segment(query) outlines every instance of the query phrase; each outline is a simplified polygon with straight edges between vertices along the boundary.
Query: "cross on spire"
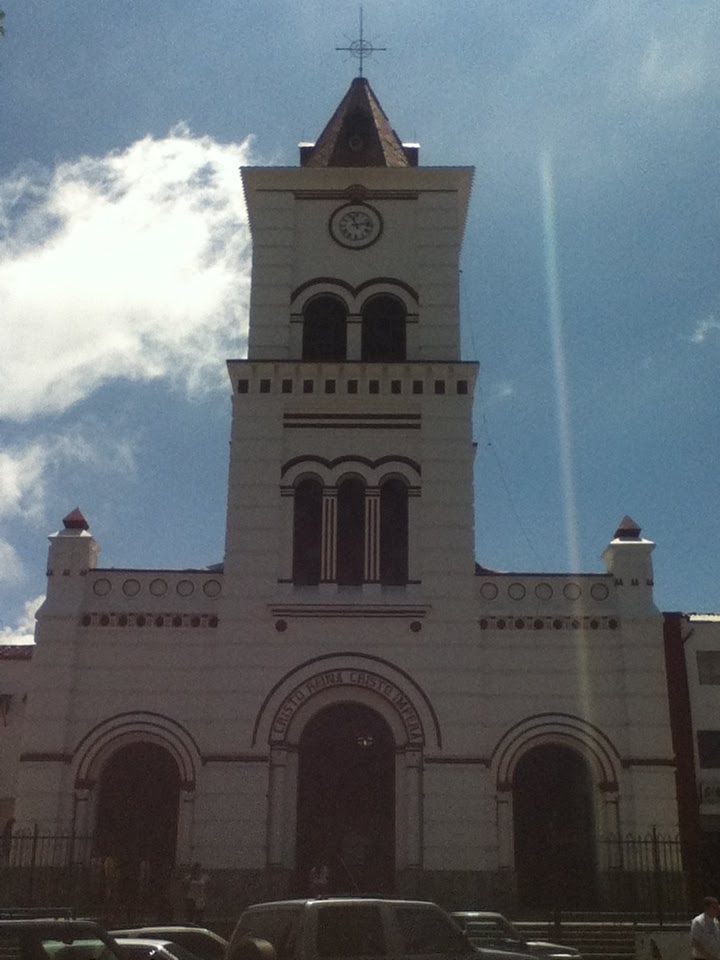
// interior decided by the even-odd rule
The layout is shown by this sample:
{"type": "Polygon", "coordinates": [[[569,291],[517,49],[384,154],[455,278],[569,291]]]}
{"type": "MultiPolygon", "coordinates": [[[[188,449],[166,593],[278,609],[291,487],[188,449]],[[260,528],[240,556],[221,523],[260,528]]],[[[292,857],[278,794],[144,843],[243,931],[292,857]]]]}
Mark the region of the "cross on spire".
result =
{"type": "Polygon", "coordinates": [[[349,52],[352,57],[359,60],[359,77],[363,77],[363,64],[364,60],[370,57],[374,52],[387,50],[387,48],[379,47],[374,46],[371,41],[365,40],[363,30],[363,9],[361,4],[360,9],[360,22],[359,39],[350,42],[348,47],[336,47],[335,51],[349,52]]]}

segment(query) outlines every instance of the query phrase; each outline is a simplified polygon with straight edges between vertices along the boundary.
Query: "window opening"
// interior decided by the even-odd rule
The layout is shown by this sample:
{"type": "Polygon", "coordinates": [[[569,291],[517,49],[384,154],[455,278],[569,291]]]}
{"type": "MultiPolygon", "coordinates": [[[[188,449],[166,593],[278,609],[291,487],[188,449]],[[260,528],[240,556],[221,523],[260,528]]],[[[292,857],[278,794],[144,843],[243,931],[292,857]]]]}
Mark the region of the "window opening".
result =
{"type": "Polygon", "coordinates": [[[390,479],[381,485],[380,494],[380,580],[383,585],[405,585],[408,579],[408,489],[404,482],[398,479],[390,479]]]}
{"type": "Polygon", "coordinates": [[[337,361],[346,359],[347,345],[346,307],[337,297],[321,296],[310,301],[305,307],[304,314],[302,353],[303,360],[322,361],[337,361]]]}
{"type": "Polygon", "coordinates": [[[320,582],[322,527],[322,485],[318,479],[308,478],[299,483],[295,489],[294,504],[293,553],[293,583],[297,585],[316,585],[320,582]]]}
{"type": "Polygon", "coordinates": [[[364,579],[364,560],[365,486],[362,480],[355,478],[348,478],[339,485],[337,503],[337,582],[342,585],[355,585],[362,584],[364,579]]]}
{"type": "Polygon", "coordinates": [[[368,362],[397,362],[406,360],[406,315],[404,305],[393,296],[376,296],[367,301],[362,310],[362,335],[361,360],[368,362]]]}

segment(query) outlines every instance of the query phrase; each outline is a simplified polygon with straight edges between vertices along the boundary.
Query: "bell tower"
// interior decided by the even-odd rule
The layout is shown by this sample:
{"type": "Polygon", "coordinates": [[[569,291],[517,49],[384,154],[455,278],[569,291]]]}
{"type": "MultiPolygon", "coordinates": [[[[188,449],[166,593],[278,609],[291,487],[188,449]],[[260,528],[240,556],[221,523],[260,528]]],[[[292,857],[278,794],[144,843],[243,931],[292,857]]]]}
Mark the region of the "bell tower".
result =
{"type": "Polygon", "coordinates": [[[242,168],[242,177],[253,240],[253,257],[248,358],[227,363],[233,392],[233,421],[225,569],[228,592],[249,601],[401,603],[471,593],[474,569],[471,416],[476,364],[460,362],[458,286],[459,258],[472,178],[471,167],[420,167],[418,146],[401,143],[365,77],[358,77],[351,86],[314,144],[301,144],[299,167],[242,168]]]}

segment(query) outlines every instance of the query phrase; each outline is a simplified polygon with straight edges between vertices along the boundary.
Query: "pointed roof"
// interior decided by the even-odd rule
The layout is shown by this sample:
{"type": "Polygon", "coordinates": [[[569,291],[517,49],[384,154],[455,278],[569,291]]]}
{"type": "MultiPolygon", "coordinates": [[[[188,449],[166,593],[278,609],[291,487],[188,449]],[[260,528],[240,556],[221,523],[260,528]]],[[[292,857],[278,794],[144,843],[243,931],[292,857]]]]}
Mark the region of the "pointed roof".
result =
{"type": "Polygon", "coordinates": [[[633,519],[626,515],[620,523],[615,533],[615,539],[628,540],[640,540],[641,528],[633,519]]]}
{"type": "Polygon", "coordinates": [[[357,76],[352,82],[349,89],[315,144],[301,146],[301,165],[305,167],[408,167],[417,165],[417,148],[413,146],[404,146],[391,126],[389,121],[366,78],[357,76]]]}
{"type": "Polygon", "coordinates": [[[62,519],[65,530],[89,530],[89,525],[78,507],[62,519]]]}

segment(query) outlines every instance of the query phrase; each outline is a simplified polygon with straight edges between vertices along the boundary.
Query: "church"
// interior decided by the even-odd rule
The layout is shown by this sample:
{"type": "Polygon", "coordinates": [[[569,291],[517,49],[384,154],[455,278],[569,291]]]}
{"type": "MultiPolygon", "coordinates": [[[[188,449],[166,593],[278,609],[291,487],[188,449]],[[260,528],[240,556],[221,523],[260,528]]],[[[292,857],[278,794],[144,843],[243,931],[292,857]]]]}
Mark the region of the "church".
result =
{"type": "Polygon", "coordinates": [[[474,170],[469,167],[422,167],[418,145],[400,141],[366,78],[357,77],[315,143],[301,143],[298,166],[241,169],[253,244],[248,356],[227,361],[232,420],[224,563],[212,568],[177,570],[103,568],[88,520],[75,509],[50,541],[46,600],[39,612],[32,663],[23,662],[26,702],[15,696],[9,716],[16,732],[11,798],[14,828],[90,839],[92,857],[148,865],[158,878],[198,861],[209,875],[209,915],[235,915],[243,902],[306,893],[313,868],[325,869],[330,892],[412,895],[466,908],[610,908],[627,865],[611,839],[657,831],[674,837],[696,810],[692,738],[684,772],[677,766],[679,725],[690,723],[688,703],[673,695],[667,667],[668,621],[653,603],[652,543],[629,517],[609,532],[602,573],[501,573],[479,565],[474,555],[472,407],[478,364],[460,359],[459,259],[474,170]]]}

